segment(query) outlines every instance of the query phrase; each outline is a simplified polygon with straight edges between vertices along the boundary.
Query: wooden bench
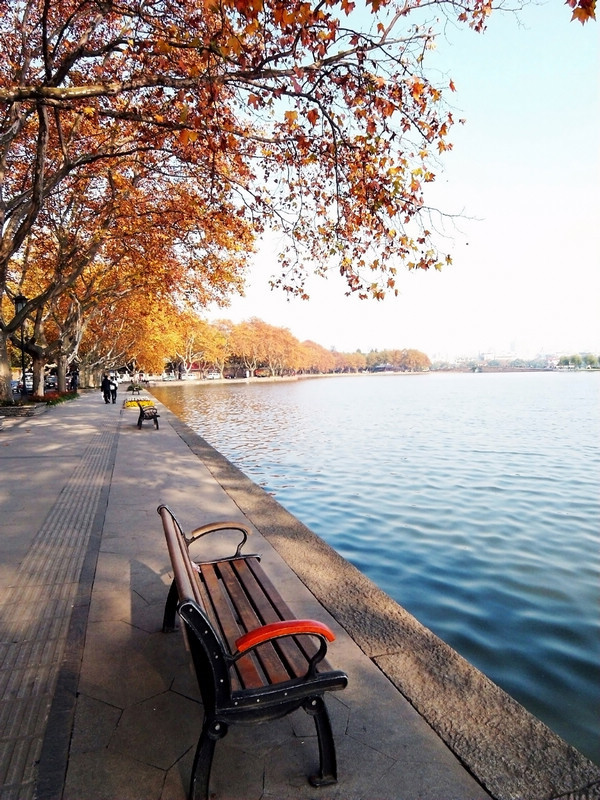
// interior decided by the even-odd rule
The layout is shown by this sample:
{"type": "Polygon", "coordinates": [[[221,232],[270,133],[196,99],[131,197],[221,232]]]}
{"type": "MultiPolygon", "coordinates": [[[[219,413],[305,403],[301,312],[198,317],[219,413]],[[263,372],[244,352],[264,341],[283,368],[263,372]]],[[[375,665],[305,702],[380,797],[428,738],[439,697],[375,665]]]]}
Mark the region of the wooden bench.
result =
{"type": "Polygon", "coordinates": [[[327,642],[334,639],[334,633],[322,622],[296,619],[259,564],[260,556],[241,554],[249,529],[240,523],[227,521],[203,526],[186,536],[173,514],[164,504],[159,509],[173,570],[173,581],[167,597],[163,622],[163,632],[175,630],[176,612],[180,615],[198,681],[204,709],[204,720],[196,751],[189,793],[190,800],[209,798],[209,779],[216,741],[225,737],[231,724],[261,722],[281,717],[301,707],[314,718],[320,755],[320,771],[309,779],[313,786],[329,785],[337,781],[335,745],[323,694],[327,691],[343,689],[347,684],[347,674],[332,668],[326,660],[327,642]],[[190,557],[189,546],[201,537],[217,531],[238,531],[241,539],[233,556],[195,563],[190,557]]]}
{"type": "Polygon", "coordinates": [[[137,425],[138,429],[141,429],[143,421],[148,420],[152,420],[157,430],[159,429],[159,424],[158,420],[159,416],[158,411],[154,405],[144,405],[138,401],[139,413],[137,425]]]}

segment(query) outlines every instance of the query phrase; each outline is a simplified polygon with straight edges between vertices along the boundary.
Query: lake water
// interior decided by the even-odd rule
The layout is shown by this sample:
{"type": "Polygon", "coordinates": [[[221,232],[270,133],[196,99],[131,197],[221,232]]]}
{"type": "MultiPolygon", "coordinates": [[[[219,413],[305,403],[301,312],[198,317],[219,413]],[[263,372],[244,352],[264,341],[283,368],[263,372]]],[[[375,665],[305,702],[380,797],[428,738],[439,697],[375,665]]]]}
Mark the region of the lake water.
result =
{"type": "Polygon", "coordinates": [[[584,371],[543,373],[383,375],[345,376],[275,383],[255,381],[247,384],[176,384],[152,389],[157,397],[232,462],[420,620],[564,738],[600,764],[599,516],[600,512],[600,373],[584,371]]]}

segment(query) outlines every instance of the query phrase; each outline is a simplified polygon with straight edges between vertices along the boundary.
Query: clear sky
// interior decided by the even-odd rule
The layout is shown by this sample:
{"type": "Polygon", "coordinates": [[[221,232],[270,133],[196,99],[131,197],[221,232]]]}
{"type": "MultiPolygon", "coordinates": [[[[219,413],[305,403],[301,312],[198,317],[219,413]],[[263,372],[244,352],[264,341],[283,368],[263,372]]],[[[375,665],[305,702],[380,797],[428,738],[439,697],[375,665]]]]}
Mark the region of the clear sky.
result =
{"type": "Polygon", "coordinates": [[[278,271],[275,243],[263,243],[248,278],[245,298],[234,298],[230,307],[209,313],[209,319],[227,318],[237,322],[256,316],[273,325],[289,328],[299,340],[309,339],[341,351],[415,347],[433,358],[490,353],[528,356],[543,352],[600,352],[600,28],[597,22],[570,22],[570,9],[560,0],[529,6],[518,16],[494,14],[484,35],[448,27],[430,64],[453,79],[457,90],[450,99],[456,108],[454,116],[467,118],[466,126],[454,125],[451,137],[455,149],[444,156],[443,171],[427,196],[429,204],[465,216],[454,226],[444,228],[447,239],[438,239],[441,249],[452,253],[454,263],[442,272],[403,272],[398,280],[400,295],[380,302],[344,297],[344,285],[334,276],[309,282],[311,301],[291,299],[269,289],[268,278],[278,271]]]}

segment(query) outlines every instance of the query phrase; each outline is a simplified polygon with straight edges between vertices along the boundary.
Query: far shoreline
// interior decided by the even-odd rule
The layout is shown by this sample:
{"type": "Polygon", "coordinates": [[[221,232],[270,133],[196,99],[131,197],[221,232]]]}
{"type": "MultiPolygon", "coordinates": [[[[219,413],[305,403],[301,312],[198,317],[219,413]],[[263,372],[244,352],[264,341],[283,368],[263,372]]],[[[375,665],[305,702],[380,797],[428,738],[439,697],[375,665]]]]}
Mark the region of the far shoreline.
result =
{"type": "Polygon", "coordinates": [[[504,374],[527,373],[579,373],[600,372],[600,368],[571,369],[565,368],[506,367],[495,367],[483,366],[478,368],[466,367],[458,367],[417,371],[404,371],[398,370],[328,373],[275,376],[207,379],[194,376],[189,378],[177,379],[165,379],[152,376],[148,379],[149,384],[167,387],[174,386],[195,385],[199,384],[203,385],[244,384],[290,382],[309,379],[326,378],[388,377],[422,376],[444,374],[504,374]]]}

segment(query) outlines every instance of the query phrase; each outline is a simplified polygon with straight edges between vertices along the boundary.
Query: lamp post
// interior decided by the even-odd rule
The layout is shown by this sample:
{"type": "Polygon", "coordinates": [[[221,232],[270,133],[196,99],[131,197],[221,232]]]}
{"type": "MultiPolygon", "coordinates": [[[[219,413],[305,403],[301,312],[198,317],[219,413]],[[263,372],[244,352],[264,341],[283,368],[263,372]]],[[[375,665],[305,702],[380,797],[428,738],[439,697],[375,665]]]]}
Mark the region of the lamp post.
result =
{"type": "MultiPolygon", "coordinates": [[[[24,319],[21,323],[21,355],[22,377],[22,383],[21,392],[22,396],[26,396],[27,390],[26,385],[25,368],[24,333],[24,319]]],[[[24,295],[20,294],[14,298],[15,312],[18,315],[26,305],[28,301],[24,295]]]]}

